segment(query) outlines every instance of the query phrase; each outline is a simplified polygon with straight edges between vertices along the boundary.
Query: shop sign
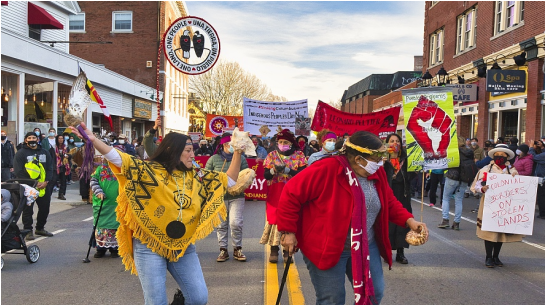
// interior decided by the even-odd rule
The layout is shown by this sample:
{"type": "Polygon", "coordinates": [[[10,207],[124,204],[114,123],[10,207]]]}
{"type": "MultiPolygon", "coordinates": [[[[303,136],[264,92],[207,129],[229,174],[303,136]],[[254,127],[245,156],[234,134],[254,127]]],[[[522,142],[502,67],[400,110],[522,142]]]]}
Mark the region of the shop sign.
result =
{"type": "Polygon", "coordinates": [[[488,92],[525,92],[526,80],[526,70],[487,70],[486,83],[487,84],[486,91],[488,92]]]}
{"type": "Polygon", "coordinates": [[[452,91],[454,104],[455,103],[462,102],[471,102],[478,101],[478,86],[475,84],[454,84],[452,85],[447,85],[447,87],[450,87],[452,91]]]}
{"type": "Polygon", "coordinates": [[[152,115],[152,103],[147,101],[139,100],[134,99],[133,112],[133,117],[136,118],[151,119],[152,115]]]}

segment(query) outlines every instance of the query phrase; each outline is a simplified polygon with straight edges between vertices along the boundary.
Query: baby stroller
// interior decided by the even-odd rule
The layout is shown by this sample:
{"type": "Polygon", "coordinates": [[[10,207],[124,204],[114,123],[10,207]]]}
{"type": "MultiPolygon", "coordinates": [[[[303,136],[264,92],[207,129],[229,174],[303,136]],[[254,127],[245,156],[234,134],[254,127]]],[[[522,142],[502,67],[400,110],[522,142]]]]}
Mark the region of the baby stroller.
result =
{"type": "MultiPolygon", "coordinates": [[[[20,230],[17,223],[22,214],[27,202],[27,198],[25,195],[25,188],[20,184],[26,184],[32,187],[36,187],[36,181],[29,179],[13,179],[1,184],[1,188],[8,190],[11,194],[11,202],[13,205],[13,212],[9,220],[2,224],[1,241],[1,253],[14,254],[24,254],[29,262],[33,263],[37,262],[40,256],[40,252],[39,247],[35,245],[27,246],[25,241],[25,237],[31,230],[20,230]],[[17,252],[7,252],[11,250],[23,250],[23,253],[17,252]]],[[[1,262],[1,269],[4,265],[4,261],[2,257],[1,262]]]]}

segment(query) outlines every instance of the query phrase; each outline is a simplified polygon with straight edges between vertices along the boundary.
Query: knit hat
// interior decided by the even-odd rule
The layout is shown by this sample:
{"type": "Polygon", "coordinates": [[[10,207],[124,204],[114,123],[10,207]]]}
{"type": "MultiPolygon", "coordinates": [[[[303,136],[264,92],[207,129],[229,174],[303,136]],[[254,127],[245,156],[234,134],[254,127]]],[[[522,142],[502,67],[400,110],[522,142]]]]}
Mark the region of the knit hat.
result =
{"type": "Polygon", "coordinates": [[[276,139],[277,137],[276,141],[282,140],[286,140],[293,144],[297,143],[296,142],[296,139],[293,133],[288,129],[283,129],[283,130],[278,133],[277,132],[276,139]]]}
{"type": "Polygon", "coordinates": [[[27,138],[31,136],[35,136],[36,138],[36,133],[34,132],[27,132],[25,135],[24,139],[26,140],[27,138]]]}
{"type": "Polygon", "coordinates": [[[529,146],[525,144],[520,144],[522,145],[518,146],[518,150],[519,150],[525,154],[527,154],[529,151],[529,146]]]}

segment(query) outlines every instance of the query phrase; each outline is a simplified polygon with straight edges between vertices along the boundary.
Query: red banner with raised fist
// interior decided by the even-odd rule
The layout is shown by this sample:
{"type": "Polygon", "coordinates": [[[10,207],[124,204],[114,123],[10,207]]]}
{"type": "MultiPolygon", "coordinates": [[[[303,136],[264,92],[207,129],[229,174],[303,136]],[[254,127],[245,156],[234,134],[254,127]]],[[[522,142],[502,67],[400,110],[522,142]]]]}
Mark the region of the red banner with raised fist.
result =
{"type": "Polygon", "coordinates": [[[364,114],[354,114],[341,111],[323,102],[319,101],[312,123],[311,128],[314,131],[320,131],[323,129],[328,129],[334,132],[340,137],[346,133],[351,135],[357,131],[368,131],[378,135],[381,139],[385,139],[387,135],[396,132],[401,107],[395,107],[376,112],[364,114]]]}
{"type": "MultiPolygon", "coordinates": [[[[246,159],[249,167],[253,169],[256,173],[256,177],[251,185],[247,188],[245,192],[245,196],[246,200],[251,200],[255,199],[261,201],[266,201],[267,197],[268,188],[266,180],[264,177],[264,172],[263,161],[259,161],[259,162],[255,159],[246,159]]],[[[198,156],[194,159],[203,169],[206,165],[206,163],[210,157],[208,156],[198,156]]]]}

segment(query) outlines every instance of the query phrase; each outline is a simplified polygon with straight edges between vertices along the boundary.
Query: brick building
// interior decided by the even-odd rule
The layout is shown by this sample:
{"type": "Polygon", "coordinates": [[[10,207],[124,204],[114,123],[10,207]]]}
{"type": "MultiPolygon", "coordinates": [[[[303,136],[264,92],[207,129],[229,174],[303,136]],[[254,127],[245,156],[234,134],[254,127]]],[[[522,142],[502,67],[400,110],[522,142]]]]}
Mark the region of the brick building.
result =
{"type": "Polygon", "coordinates": [[[439,1],[427,1],[425,7],[424,44],[423,51],[423,71],[429,71],[434,77],[442,66],[446,70],[451,83],[477,84],[478,88],[478,98],[474,101],[455,104],[455,112],[459,134],[465,137],[477,137],[481,143],[486,139],[496,139],[501,136],[506,138],[517,137],[522,142],[538,139],[545,131],[542,115],[545,108],[545,89],[543,79],[545,50],[544,46],[545,34],[545,24],[543,14],[545,10],[545,1],[459,1],[455,2],[439,1]],[[484,71],[490,74],[490,69],[495,62],[503,70],[525,70],[527,81],[524,92],[496,93],[487,92],[484,71]],[[524,52],[528,61],[519,67],[515,64],[514,57],[524,52]]]}
{"type": "MultiPolygon", "coordinates": [[[[71,53],[96,63],[103,64],[106,68],[154,88],[156,87],[158,50],[163,34],[170,25],[177,19],[188,15],[187,10],[183,1],[79,1],[81,13],[70,17],[70,41],[109,41],[113,44],[94,45],[86,44],[71,44],[71,53]]],[[[188,77],[174,68],[165,58],[161,51],[159,82],[160,97],[163,101],[161,108],[164,132],[176,131],[186,133],[189,129],[188,94],[188,77]]],[[[124,132],[128,131],[139,136],[153,125],[146,117],[139,117],[139,115],[149,116],[147,112],[133,112],[124,116],[114,117],[114,124],[121,124],[124,132]]],[[[145,108],[149,108],[152,100],[156,100],[155,90],[146,91],[147,99],[139,99],[132,101],[145,108]]],[[[158,112],[154,105],[152,112],[158,112]]]]}

